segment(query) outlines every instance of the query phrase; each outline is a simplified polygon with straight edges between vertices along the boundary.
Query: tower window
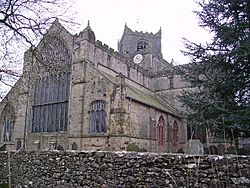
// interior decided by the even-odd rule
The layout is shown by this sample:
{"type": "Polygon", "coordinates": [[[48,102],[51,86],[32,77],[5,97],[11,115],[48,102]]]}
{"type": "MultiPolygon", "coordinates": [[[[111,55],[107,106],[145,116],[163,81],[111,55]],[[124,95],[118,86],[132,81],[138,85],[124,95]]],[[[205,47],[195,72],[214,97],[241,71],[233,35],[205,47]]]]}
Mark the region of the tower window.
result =
{"type": "Polygon", "coordinates": [[[99,100],[92,102],[90,106],[90,133],[105,133],[106,131],[106,120],[105,105],[105,101],[99,100]]]}
{"type": "Polygon", "coordinates": [[[137,46],[137,51],[143,51],[147,48],[148,44],[146,41],[138,41],[137,46]]]}

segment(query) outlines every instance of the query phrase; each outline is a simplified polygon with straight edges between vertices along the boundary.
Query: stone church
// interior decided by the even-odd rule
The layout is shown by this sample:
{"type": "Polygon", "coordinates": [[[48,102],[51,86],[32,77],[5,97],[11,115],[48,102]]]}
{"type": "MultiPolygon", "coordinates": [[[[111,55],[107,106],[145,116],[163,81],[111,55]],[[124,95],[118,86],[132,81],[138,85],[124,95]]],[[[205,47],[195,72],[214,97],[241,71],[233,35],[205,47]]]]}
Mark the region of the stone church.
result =
{"type": "Polygon", "coordinates": [[[123,35],[118,43],[118,52],[97,40],[89,24],[83,31],[75,35],[71,34],[56,20],[35,49],[29,49],[24,55],[23,75],[0,104],[0,150],[6,150],[10,149],[43,150],[55,149],[64,150],[134,150],[156,152],[178,152],[184,150],[187,139],[187,130],[185,122],[179,112],[181,107],[176,99],[176,95],[185,88],[185,84],[176,73],[174,65],[163,59],[161,48],[161,29],[156,34],[133,31],[125,24],[123,35]]]}

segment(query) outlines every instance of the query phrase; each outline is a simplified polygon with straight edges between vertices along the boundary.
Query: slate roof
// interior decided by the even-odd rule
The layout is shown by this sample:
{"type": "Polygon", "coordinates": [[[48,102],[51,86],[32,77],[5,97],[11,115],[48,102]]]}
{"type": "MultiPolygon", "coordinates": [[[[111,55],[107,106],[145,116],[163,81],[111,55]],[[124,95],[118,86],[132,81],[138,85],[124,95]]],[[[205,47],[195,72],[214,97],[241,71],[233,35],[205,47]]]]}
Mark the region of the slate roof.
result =
{"type": "Polygon", "coordinates": [[[154,93],[147,93],[138,89],[135,88],[127,84],[126,85],[126,91],[125,89],[126,97],[129,98],[130,98],[136,101],[144,104],[155,108],[162,111],[169,113],[176,116],[180,117],[180,116],[177,110],[161,98],[161,97],[154,93]]]}
{"type": "MultiPolygon", "coordinates": [[[[145,91],[138,89],[133,86],[132,86],[126,82],[125,84],[126,88],[125,90],[126,98],[129,98],[133,100],[141,103],[154,108],[173,115],[179,117],[181,117],[177,109],[176,109],[172,106],[166,101],[161,97],[152,91],[148,89],[145,89],[148,91],[145,91]]],[[[102,74],[113,83],[115,84],[116,82],[116,78],[106,72],[99,69],[100,73],[102,74]]]]}

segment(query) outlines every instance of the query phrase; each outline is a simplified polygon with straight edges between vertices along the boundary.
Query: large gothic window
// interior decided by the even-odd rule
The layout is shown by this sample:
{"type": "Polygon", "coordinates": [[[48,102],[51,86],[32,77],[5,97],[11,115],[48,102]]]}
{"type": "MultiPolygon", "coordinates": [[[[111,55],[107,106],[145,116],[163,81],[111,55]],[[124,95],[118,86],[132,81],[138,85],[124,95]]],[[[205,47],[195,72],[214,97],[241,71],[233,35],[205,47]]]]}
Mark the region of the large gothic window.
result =
{"type": "Polygon", "coordinates": [[[160,116],[159,121],[158,119],[157,130],[157,136],[158,146],[164,146],[164,135],[165,137],[164,132],[165,122],[163,116],[160,116]]]}
{"type": "Polygon", "coordinates": [[[92,102],[90,106],[90,133],[105,133],[106,131],[106,120],[105,105],[105,101],[99,100],[92,102]]]}
{"type": "Polygon", "coordinates": [[[44,46],[41,53],[43,61],[42,64],[45,68],[47,74],[41,75],[41,78],[37,79],[35,83],[34,94],[33,108],[32,125],[32,133],[43,132],[50,132],[67,131],[68,121],[68,109],[69,97],[70,75],[70,65],[71,59],[67,49],[63,42],[56,38],[47,43],[45,42],[44,46]],[[46,67],[50,67],[50,70],[46,70],[46,67]]]}
{"type": "Polygon", "coordinates": [[[8,102],[5,107],[1,115],[2,137],[2,141],[5,142],[11,142],[13,138],[14,122],[15,117],[14,110],[13,106],[11,106],[8,102]]]}

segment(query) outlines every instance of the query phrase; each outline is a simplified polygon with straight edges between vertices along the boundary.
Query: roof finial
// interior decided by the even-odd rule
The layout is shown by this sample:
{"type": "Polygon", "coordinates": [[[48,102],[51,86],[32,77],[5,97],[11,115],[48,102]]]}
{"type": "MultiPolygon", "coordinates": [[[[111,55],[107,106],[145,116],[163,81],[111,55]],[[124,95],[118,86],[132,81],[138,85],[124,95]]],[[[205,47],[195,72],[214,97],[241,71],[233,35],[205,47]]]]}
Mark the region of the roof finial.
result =
{"type": "Polygon", "coordinates": [[[53,23],[55,24],[59,24],[59,20],[56,16],[56,18],[53,23]]]}
{"type": "Polygon", "coordinates": [[[128,27],[126,22],[125,21],[124,33],[129,32],[133,31],[128,27]]]}
{"type": "Polygon", "coordinates": [[[88,20],[87,28],[88,27],[90,27],[90,21],[88,20]]]}
{"type": "Polygon", "coordinates": [[[154,35],[158,36],[161,36],[162,30],[161,29],[161,25],[159,31],[154,35]]]}
{"type": "Polygon", "coordinates": [[[126,30],[128,27],[126,21],[125,24],[124,29],[126,30]]]}

